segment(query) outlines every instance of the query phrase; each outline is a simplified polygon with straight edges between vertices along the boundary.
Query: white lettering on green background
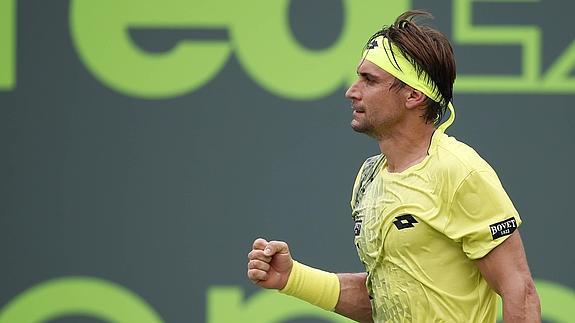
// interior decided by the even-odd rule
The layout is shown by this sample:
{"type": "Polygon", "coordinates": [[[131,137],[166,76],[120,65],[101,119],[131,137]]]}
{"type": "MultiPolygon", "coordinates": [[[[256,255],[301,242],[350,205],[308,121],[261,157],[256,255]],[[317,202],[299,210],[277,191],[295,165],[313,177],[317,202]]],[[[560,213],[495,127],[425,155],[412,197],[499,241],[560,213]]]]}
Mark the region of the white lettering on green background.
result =
{"type": "MultiPolygon", "coordinates": [[[[140,296],[121,286],[102,279],[87,277],[65,277],[44,282],[30,288],[18,295],[0,309],[0,323],[39,323],[67,316],[78,315],[95,318],[108,322],[165,323],[151,306],[140,296]]],[[[227,323],[231,322],[246,323],[269,323],[280,322],[292,319],[312,317],[333,323],[345,323],[350,321],[334,313],[325,311],[295,298],[279,294],[277,291],[261,290],[246,298],[243,289],[238,286],[214,286],[207,290],[206,323],[227,323]]],[[[537,280],[536,286],[541,299],[542,315],[544,320],[556,322],[570,322],[575,315],[575,290],[553,282],[537,280]]]]}

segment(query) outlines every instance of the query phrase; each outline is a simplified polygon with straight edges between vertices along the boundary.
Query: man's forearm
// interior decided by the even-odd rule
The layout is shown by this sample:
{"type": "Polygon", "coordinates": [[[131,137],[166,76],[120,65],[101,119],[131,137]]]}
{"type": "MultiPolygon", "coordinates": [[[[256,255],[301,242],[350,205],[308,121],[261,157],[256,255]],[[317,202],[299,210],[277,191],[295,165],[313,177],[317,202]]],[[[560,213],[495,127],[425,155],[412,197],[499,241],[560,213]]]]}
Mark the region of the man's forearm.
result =
{"type": "Polygon", "coordinates": [[[359,322],[373,322],[372,319],[371,305],[366,286],[367,273],[347,273],[345,274],[337,274],[340,282],[340,292],[339,299],[335,308],[335,312],[359,322]]]}
{"type": "Polygon", "coordinates": [[[530,323],[533,322],[541,322],[541,318],[540,301],[534,285],[532,281],[522,285],[522,288],[514,289],[504,293],[502,296],[503,302],[503,318],[505,323],[524,322],[530,323]]]}

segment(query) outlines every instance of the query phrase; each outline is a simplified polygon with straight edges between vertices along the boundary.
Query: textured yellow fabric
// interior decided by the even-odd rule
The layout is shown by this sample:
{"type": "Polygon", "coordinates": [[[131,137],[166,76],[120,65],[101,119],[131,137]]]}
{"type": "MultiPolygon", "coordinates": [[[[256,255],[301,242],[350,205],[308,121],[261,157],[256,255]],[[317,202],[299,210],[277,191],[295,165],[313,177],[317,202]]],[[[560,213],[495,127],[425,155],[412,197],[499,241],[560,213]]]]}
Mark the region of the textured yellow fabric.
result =
{"type": "Polygon", "coordinates": [[[413,88],[421,91],[428,97],[437,102],[441,100],[441,95],[436,86],[425,71],[417,72],[416,67],[412,64],[413,60],[404,56],[398,47],[383,36],[379,36],[370,43],[364,52],[364,58],[373,63],[402,81],[413,88]]]}
{"type": "MultiPolygon", "coordinates": [[[[442,97],[435,83],[430,78],[426,72],[422,70],[418,73],[413,59],[407,57],[403,55],[398,47],[383,36],[379,36],[371,41],[368,45],[363,54],[363,58],[375,64],[379,67],[413,88],[422,92],[428,97],[437,102],[441,101],[442,97]]],[[[455,110],[453,104],[449,101],[448,106],[450,113],[449,119],[438,128],[444,131],[455,121],[455,110]]]]}
{"type": "Polygon", "coordinates": [[[505,226],[519,226],[522,221],[492,168],[471,148],[438,130],[433,136],[428,155],[423,161],[400,173],[387,173],[385,157],[380,155],[368,159],[361,168],[355,183],[351,202],[357,251],[368,273],[367,287],[372,299],[372,309],[375,322],[496,322],[496,295],[483,278],[473,260],[482,257],[510,236],[504,231],[496,231],[505,226]]]}
{"type": "Polygon", "coordinates": [[[279,292],[296,297],[326,310],[333,311],[339,299],[340,286],[339,279],[336,274],[327,272],[310,267],[294,261],[291,273],[286,286],[279,292]]]}

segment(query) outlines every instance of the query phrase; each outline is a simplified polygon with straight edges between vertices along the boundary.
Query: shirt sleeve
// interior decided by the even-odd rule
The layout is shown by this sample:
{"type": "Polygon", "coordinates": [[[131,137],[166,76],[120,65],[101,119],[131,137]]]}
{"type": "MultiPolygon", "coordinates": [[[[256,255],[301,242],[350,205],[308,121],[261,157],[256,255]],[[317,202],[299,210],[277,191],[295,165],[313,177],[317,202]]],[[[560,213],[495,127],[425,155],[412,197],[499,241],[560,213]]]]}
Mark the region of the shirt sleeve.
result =
{"type": "Polygon", "coordinates": [[[444,232],[448,237],[461,244],[464,252],[471,259],[478,259],[484,256],[504,241],[519,227],[522,222],[517,211],[501,184],[497,176],[493,170],[472,171],[461,183],[455,192],[450,205],[449,216],[444,232]]]}

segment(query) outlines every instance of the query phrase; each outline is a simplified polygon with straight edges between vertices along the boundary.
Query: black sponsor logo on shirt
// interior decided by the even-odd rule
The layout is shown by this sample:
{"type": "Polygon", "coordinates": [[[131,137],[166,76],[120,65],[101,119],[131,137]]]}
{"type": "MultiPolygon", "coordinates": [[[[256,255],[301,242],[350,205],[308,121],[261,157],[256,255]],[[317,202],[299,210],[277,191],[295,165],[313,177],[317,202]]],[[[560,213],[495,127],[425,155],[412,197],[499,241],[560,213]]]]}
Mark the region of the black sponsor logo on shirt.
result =
{"type": "Polygon", "coordinates": [[[505,220],[494,224],[490,224],[490,229],[493,239],[494,240],[504,236],[512,234],[517,228],[517,223],[514,217],[505,220]]]}
{"type": "Polygon", "coordinates": [[[362,220],[355,220],[354,229],[354,234],[355,236],[359,236],[359,235],[361,231],[362,220]]]}
{"type": "Polygon", "coordinates": [[[397,228],[399,230],[410,228],[414,227],[414,223],[418,223],[418,221],[412,216],[414,215],[406,214],[399,216],[395,217],[396,220],[392,222],[397,228]]]}

